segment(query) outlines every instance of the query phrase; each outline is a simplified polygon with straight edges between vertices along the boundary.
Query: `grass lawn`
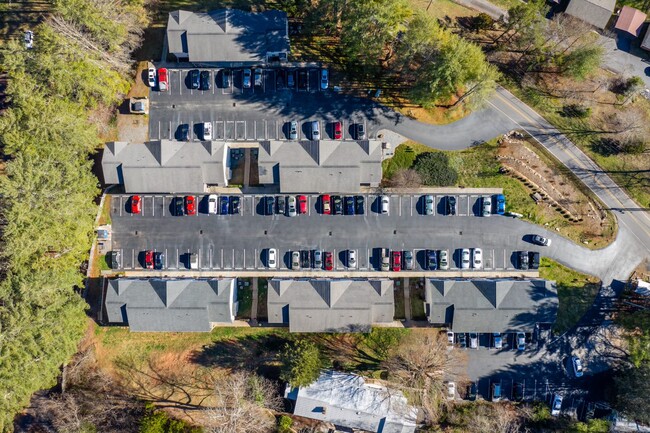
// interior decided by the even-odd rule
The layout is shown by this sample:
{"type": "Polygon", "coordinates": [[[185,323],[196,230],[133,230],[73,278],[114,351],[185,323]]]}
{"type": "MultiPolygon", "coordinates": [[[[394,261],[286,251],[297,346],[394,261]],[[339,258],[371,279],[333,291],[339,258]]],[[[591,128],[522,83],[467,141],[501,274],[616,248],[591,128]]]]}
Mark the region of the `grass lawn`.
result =
{"type": "Polygon", "coordinates": [[[237,296],[239,304],[237,315],[237,319],[248,320],[251,318],[252,294],[252,286],[250,278],[239,278],[238,281],[237,296]]]}
{"type": "Polygon", "coordinates": [[[575,271],[556,262],[546,257],[542,257],[539,270],[542,278],[549,280],[555,281],[558,293],[559,305],[557,320],[553,330],[559,334],[564,332],[570,329],[577,324],[580,319],[592,304],[599,290],[601,282],[598,278],[575,271]]]}
{"type": "Polygon", "coordinates": [[[268,281],[266,278],[258,278],[258,308],[257,315],[258,321],[268,321],[267,303],[268,281]]]}
{"type": "Polygon", "coordinates": [[[425,286],[423,278],[410,278],[410,296],[411,310],[412,320],[426,320],[424,305],[425,297],[424,288],[425,286]]]}
{"type": "Polygon", "coordinates": [[[400,279],[396,281],[400,282],[399,286],[395,285],[394,293],[395,307],[395,312],[394,317],[396,320],[405,319],[405,311],[404,288],[404,279],[400,279]]]}
{"type": "Polygon", "coordinates": [[[427,13],[435,18],[443,19],[446,17],[454,18],[478,15],[479,12],[461,5],[450,0],[409,0],[409,4],[414,11],[426,11],[427,13]]]}

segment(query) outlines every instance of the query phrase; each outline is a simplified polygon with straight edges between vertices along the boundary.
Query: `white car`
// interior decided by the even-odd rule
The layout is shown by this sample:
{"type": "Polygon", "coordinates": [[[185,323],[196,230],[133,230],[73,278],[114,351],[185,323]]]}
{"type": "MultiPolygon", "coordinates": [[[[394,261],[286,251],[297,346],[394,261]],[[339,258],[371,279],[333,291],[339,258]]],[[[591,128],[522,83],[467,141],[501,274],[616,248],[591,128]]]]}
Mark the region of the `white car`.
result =
{"type": "Polygon", "coordinates": [[[489,196],[484,196],[482,199],[482,216],[484,217],[488,217],[491,215],[492,209],[492,204],[491,197],[489,196]]]}
{"type": "Polygon", "coordinates": [[[447,383],[447,399],[450,400],[455,400],[456,388],[455,382],[450,381],[448,382],[447,383]]]}
{"type": "Polygon", "coordinates": [[[348,251],[348,267],[352,268],[356,268],[357,264],[356,255],[356,250],[351,249],[349,250],[348,251]]]}
{"type": "Polygon", "coordinates": [[[293,217],[297,215],[296,206],[296,200],[295,196],[289,196],[287,201],[288,211],[288,215],[289,217],[293,217]]]}
{"type": "Polygon", "coordinates": [[[448,251],[444,249],[440,251],[439,257],[439,261],[438,266],[440,270],[448,270],[449,268],[449,264],[448,251]]]}
{"type": "Polygon", "coordinates": [[[564,397],[560,394],[555,394],[552,402],[551,413],[552,416],[559,416],[561,409],[563,398],[564,397]]]}
{"type": "Polygon", "coordinates": [[[470,250],[468,249],[462,249],[461,254],[461,269],[469,269],[470,267],[470,250]]]}
{"type": "Polygon", "coordinates": [[[381,214],[389,214],[389,197],[385,195],[384,195],[380,197],[381,206],[381,210],[380,208],[381,214]]]}
{"type": "Polygon", "coordinates": [[[294,270],[300,270],[300,251],[293,251],[291,257],[291,269],[294,270]]]}
{"type": "Polygon", "coordinates": [[[572,359],[572,364],[574,373],[576,378],[582,377],[583,375],[583,367],[581,361],[577,356],[573,356],[572,359]]]}
{"type": "Polygon", "coordinates": [[[482,255],[482,251],[480,248],[477,248],[473,249],[473,260],[472,267],[475,269],[481,269],[483,266],[482,255]]]}
{"type": "Polygon", "coordinates": [[[274,248],[269,248],[267,257],[268,267],[274,269],[277,267],[277,250],[274,248]]]}
{"type": "Polygon", "coordinates": [[[204,141],[208,141],[212,140],[212,126],[211,122],[204,122],[203,125],[202,129],[203,135],[203,139],[204,141]]]}
{"type": "Polygon", "coordinates": [[[470,344],[470,348],[473,349],[478,349],[478,334],[476,333],[471,333],[469,334],[470,344]]]}
{"type": "Polygon", "coordinates": [[[322,69],[321,72],[321,88],[322,90],[326,90],[328,87],[328,70],[326,69],[322,69]]]}
{"type": "Polygon", "coordinates": [[[319,122],[317,121],[312,121],[311,124],[312,141],[313,140],[319,140],[320,138],[319,122]]]}
{"type": "Polygon", "coordinates": [[[262,71],[259,69],[255,69],[254,72],[254,82],[255,86],[262,86],[262,71]]]}
{"type": "Polygon", "coordinates": [[[494,334],[493,332],[493,338],[494,348],[497,349],[502,349],[503,346],[503,342],[501,334],[499,332],[495,332],[494,334]]]}
{"type": "Polygon", "coordinates": [[[25,47],[28,49],[32,49],[33,47],[34,36],[33,31],[29,30],[26,30],[24,34],[24,39],[25,47]]]}
{"type": "Polygon", "coordinates": [[[243,87],[246,88],[250,88],[251,86],[251,70],[249,69],[244,69],[243,72],[243,87]]]}
{"type": "Polygon", "coordinates": [[[210,194],[208,197],[208,213],[211,214],[217,214],[217,210],[218,196],[215,194],[210,194]]]}
{"type": "Polygon", "coordinates": [[[454,343],[454,332],[452,331],[447,331],[446,336],[447,334],[447,340],[448,346],[449,346],[453,347],[454,343]]]}
{"type": "Polygon", "coordinates": [[[316,269],[321,269],[323,264],[323,252],[320,250],[315,250],[313,254],[313,267],[316,269]]]}
{"type": "Polygon", "coordinates": [[[148,69],[148,83],[149,87],[154,88],[156,85],[156,80],[157,72],[155,67],[151,67],[149,68],[148,69]]]}
{"type": "Polygon", "coordinates": [[[520,351],[524,351],[525,349],[526,344],[525,339],[525,334],[521,332],[517,332],[519,333],[516,333],[516,338],[517,350],[520,351]]]}

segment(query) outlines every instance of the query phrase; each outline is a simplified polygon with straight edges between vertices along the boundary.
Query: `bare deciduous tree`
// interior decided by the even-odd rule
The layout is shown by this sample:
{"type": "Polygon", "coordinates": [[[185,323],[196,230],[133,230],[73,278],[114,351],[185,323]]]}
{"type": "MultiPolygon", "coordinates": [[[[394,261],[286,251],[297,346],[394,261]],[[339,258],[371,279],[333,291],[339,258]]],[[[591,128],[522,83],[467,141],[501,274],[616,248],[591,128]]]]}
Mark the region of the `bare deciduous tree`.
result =
{"type": "Polygon", "coordinates": [[[398,188],[411,187],[418,187],[422,185],[422,179],[419,173],[413,169],[398,169],[393,175],[388,182],[390,187],[398,188]]]}

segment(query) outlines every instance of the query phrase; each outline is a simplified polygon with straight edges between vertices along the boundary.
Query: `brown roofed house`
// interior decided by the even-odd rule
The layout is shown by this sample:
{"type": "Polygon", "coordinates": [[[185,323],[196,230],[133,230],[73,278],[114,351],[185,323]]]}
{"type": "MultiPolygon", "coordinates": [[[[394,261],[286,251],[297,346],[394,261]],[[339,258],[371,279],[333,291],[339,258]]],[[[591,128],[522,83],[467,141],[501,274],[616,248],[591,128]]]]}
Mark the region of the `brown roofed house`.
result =
{"type": "Polygon", "coordinates": [[[646,14],[634,8],[627,6],[623,6],[615,25],[615,28],[619,30],[624,31],[636,37],[640,35],[642,27],[646,19],[646,14]]]}

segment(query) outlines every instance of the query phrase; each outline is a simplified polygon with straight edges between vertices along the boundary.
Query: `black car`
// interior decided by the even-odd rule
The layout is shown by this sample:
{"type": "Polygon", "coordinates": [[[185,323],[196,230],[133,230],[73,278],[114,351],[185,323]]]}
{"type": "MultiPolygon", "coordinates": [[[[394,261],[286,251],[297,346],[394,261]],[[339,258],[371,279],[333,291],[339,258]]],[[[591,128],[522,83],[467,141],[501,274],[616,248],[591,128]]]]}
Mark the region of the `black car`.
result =
{"type": "Polygon", "coordinates": [[[281,89],[285,87],[285,71],[281,69],[277,71],[276,86],[279,89],[281,89]]]}
{"type": "Polygon", "coordinates": [[[346,215],[354,215],[355,211],[354,201],[354,197],[352,196],[346,196],[345,199],[345,211],[346,215]]]}
{"type": "Polygon", "coordinates": [[[477,396],[477,387],[475,382],[472,383],[472,384],[467,387],[467,399],[471,401],[472,401],[476,400],[477,396]]]}
{"type": "Polygon", "coordinates": [[[235,214],[239,214],[240,210],[240,198],[237,196],[232,196],[230,202],[231,200],[231,205],[232,213],[235,214]]]}
{"type": "Polygon", "coordinates": [[[355,210],[356,214],[362,215],[365,213],[364,208],[365,201],[363,196],[355,196],[355,210]]]}
{"type": "Polygon", "coordinates": [[[276,210],[277,214],[282,214],[282,216],[285,212],[285,200],[284,196],[277,196],[276,199],[277,206],[276,210]]]}
{"type": "Polygon", "coordinates": [[[189,141],[189,124],[180,124],[177,129],[177,133],[176,133],[178,141],[189,141]]]}
{"type": "Polygon", "coordinates": [[[524,397],[524,386],[522,382],[515,382],[513,385],[513,399],[518,402],[519,402],[523,401],[524,397]]]}
{"type": "Polygon", "coordinates": [[[306,70],[299,70],[298,73],[298,88],[301,89],[307,89],[308,87],[308,75],[306,70]]]}
{"type": "Polygon", "coordinates": [[[155,252],[154,255],[154,269],[158,269],[159,270],[163,268],[164,262],[164,254],[161,252],[155,252]]]}
{"type": "Polygon", "coordinates": [[[189,71],[189,76],[190,88],[193,89],[199,89],[200,85],[200,74],[198,69],[194,69],[189,71]]]}
{"type": "Polygon", "coordinates": [[[177,216],[182,216],[185,214],[185,210],[184,199],[183,197],[175,197],[174,200],[174,214],[177,216]]]}
{"type": "Polygon", "coordinates": [[[229,88],[230,86],[232,72],[228,69],[223,69],[221,73],[222,73],[222,88],[229,88]]]}
{"type": "Polygon", "coordinates": [[[437,254],[435,250],[426,250],[426,266],[428,270],[436,270],[437,268],[437,254]]]}
{"type": "Polygon", "coordinates": [[[300,257],[301,267],[304,268],[310,268],[311,266],[310,251],[306,250],[301,250],[300,253],[300,257]]]}
{"type": "Polygon", "coordinates": [[[209,90],[211,89],[210,76],[210,72],[208,71],[201,71],[200,74],[200,89],[203,90],[209,90]]]}
{"type": "Polygon", "coordinates": [[[331,196],[331,200],[332,204],[333,212],[334,215],[339,215],[343,214],[343,205],[342,200],[340,196],[331,196]]]}
{"type": "Polygon", "coordinates": [[[447,206],[447,214],[450,215],[455,215],[456,213],[456,198],[453,196],[448,196],[446,200],[447,206]]]}
{"type": "Polygon", "coordinates": [[[273,215],[274,212],[275,200],[273,196],[267,196],[265,201],[266,205],[266,215],[273,215]]]}
{"type": "Polygon", "coordinates": [[[520,251],[519,254],[519,269],[524,270],[528,270],[529,268],[529,252],[527,251],[520,251]]]}
{"type": "Polygon", "coordinates": [[[539,269],[540,257],[540,253],[538,252],[530,252],[529,255],[529,268],[535,270],[539,269]]]}
{"type": "Polygon", "coordinates": [[[457,335],[457,339],[458,343],[461,348],[466,348],[466,336],[464,332],[462,333],[458,333],[457,335]]]}

